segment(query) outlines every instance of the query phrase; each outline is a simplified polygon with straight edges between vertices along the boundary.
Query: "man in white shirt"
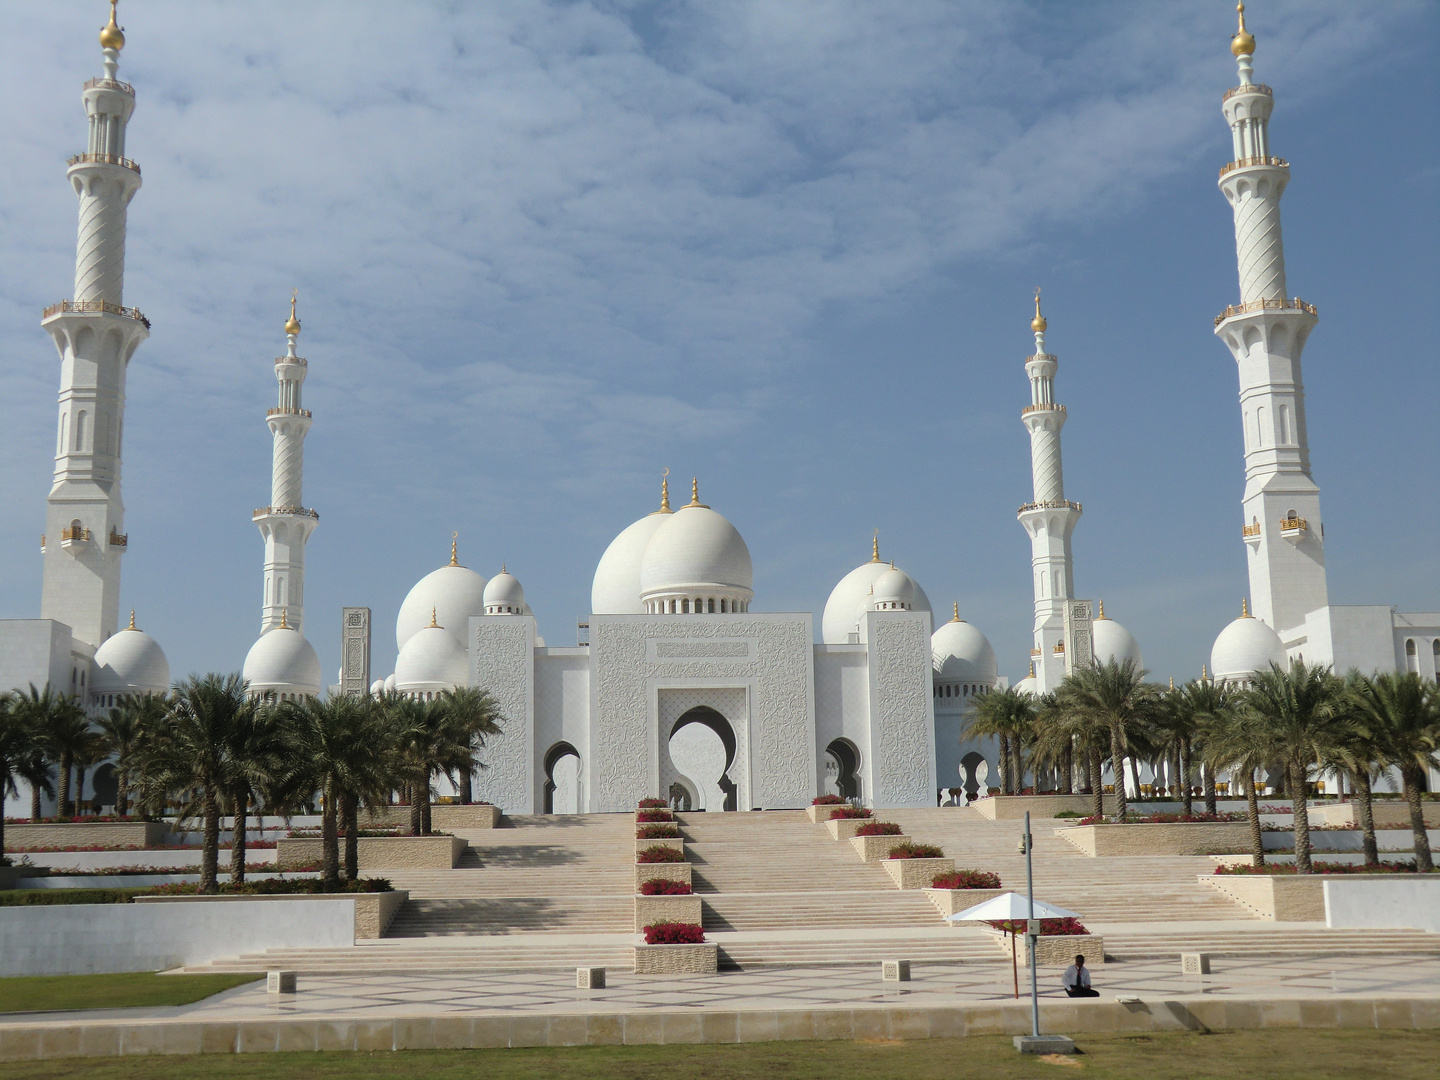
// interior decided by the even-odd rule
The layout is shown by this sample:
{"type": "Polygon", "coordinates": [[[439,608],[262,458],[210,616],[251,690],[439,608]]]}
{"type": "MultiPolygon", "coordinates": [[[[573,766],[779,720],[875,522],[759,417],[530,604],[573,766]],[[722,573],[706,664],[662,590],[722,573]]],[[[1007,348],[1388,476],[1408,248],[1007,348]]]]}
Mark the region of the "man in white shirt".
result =
{"type": "Polygon", "coordinates": [[[1066,969],[1062,979],[1062,983],[1069,997],[1099,997],[1098,991],[1091,989],[1089,972],[1085,965],[1085,957],[1081,954],[1076,954],[1074,963],[1066,969]]]}

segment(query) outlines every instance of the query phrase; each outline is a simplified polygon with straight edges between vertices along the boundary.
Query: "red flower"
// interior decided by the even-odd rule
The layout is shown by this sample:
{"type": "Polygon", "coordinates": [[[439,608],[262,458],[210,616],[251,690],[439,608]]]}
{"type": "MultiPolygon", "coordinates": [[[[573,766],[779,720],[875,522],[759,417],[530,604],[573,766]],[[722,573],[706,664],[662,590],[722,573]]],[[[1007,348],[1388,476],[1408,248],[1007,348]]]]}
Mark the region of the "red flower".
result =
{"type": "Polygon", "coordinates": [[[943,850],[937,846],[920,844],[904,843],[890,849],[888,857],[892,859],[917,859],[940,858],[944,857],[943,850]]]}
{"type": "Polygon", "coordinates": [[[959,870],[949,875],[937,875],[932,882],[932,887],[939,889],[997,889],[1001,887],[1001,880],[998,875],[991,872],[975,870],[959,870]]]}
{"type": "Polygon", "coordinates": [[[668,863],[680,863],[685,861],[683,853],[673,848],[659,845],[655,845],[644,849],[637,854],[636,859],[637,863],[645,864],[668,863]]]}
{"type": "Polygon", "coordinates": [[[860,836],[902,835],[901,827],[896,823],[876,822],[870,822],[857,828],[855,835],[860,836]]]}
{"type": "Polygon", "coordinates": [[[657,878],[648,880],[642,883],[640,891],[642,895],[650,896],[663,895],[691,895],[693,891],[690,884],[666,879],[657,878]]]}
{"type": "Polygon", "coordinates": [[[651,945],[664,944],[696,944],[704,942],[703,928],[699,924],[677,923],[659,923],[644,927],[645,943],[651,945]]]}
{"type": "Polygon", "coordinates": [[[844,802],[838,795],[825,795],[812,800],[812,805],[838,805],[844,802]]]}

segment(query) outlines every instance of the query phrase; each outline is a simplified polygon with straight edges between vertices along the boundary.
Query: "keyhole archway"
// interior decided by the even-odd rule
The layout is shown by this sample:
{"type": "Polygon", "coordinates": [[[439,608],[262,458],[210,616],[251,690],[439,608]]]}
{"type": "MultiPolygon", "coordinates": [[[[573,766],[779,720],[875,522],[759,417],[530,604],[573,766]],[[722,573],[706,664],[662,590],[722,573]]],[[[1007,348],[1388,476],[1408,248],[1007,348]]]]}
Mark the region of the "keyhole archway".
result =
{"type": "Polygon", "coordinates": [[[562,741],[552,746],[545,756],[544,765],[546,777],[543,790],[543,813],[575,814],[580,812],[580,758],[578,752],[570,743],[562,741]]]}
{"type": "Polygon", "coordinates": [[[671,762],[696,791],[696,809],[733,811],[738,809],[738,787],[728,774],[737,754],[737,739],[729,721],[718,711],[708,706],[695,706],[684,713],[672,724],[668,737],[668,748],[671,762]]]}
{"type": "Polygon", "coordinates": [[[826,748],[826,793],[835,794],[846,800],[859,800],[861,796],[860,759],[858,748],[848,739],[840,738],[832,741],[826,748]]]}

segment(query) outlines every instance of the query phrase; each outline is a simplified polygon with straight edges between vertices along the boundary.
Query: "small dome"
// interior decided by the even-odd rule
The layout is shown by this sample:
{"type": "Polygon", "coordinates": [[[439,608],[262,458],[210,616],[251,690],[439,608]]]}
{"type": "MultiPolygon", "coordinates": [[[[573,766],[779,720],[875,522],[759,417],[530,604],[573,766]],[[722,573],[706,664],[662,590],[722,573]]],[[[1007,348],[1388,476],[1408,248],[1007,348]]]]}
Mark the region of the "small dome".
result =
{"type": "Polygon", "coordinates": [[[1144,669],[1143,656],[1138,642],[1130,632],[1117,622],[1105,615],[1102,603],[1099,614],[1093,622],[1093,655],[1097,663],[1114,662],[1121,666],[1131,661],[1137,671],[1144,669]]]}
{"type": "MultiPolygon", "coordinates": [[[[860,565],[844,576],[831,592],[822,615],[822,639],[825,644],[847,644],[850,634],[856,632],[860,620],[870,608],[872,588],[880,576],[891,569],[889,563],[879,560],[877,544],[871,561],[860,565]]],[[[919,584],[910,578],[914,590],[910,610],[928,612],[932,610],[928,598],[919,584]]]]}
{"type": "Polygon", "coordinates": [[[753,597],[753,570],[750,553],[738,530],[721,514],[698,503],[698,496],[692,503],[663,518],[644,550],[640,565],[640,597],[642,601],[665,595],[720,594],[745,602],[753,597]]]}
{"type": "Polygon", "coordinates": [[[993,648],[984,634],[968,622],[953,620],[941,625],[932,636],[932,651],[933,667],[937,676],[947,682],[974,683],[986,686],[993,685],[997,676],[997,662],[993,648]]]}
{"type": "Polygon", "coordinates": [[[394,675],[395,689],[403,693],[418,691],[442,690],[469,684],[469,663],[467,651],[440,625],[427,625],[411,637],[400,650],[394,675]]]}
{"type": "Polygon", "coordinates": [[[1017,692],[1029,695],[1033,697],[1038,697],[1040,693],[1039,689],[1038,680],[1035,675],[1029,675],[1015,684],[1014,688],[1017,692]]]}
{"type": "Polygon", "coordinates": [[[90,689],[94,694],[164,693],[170,686],[170,671],[168,661],[160,645],[149,634],[135,628],[132,614],[130,627],[110,636],[96,651],[90,689]]]}
{"type": "Polygon", "coordinates": [[[251,647],[244,663],[243,675],[252,693],[318,695],[321,690],[321,671],[318,657],[313,647],[298,630],[287,627],[276,627],[264,633],[251,647]]]}
{"type": "Polygon", "coordinates": [[[370,691],[371,695],[377,697],[384,693],[385,689],[385,680],[381,679],[373,682],[370,687],[370,691]]]}
{"type": "Polygon", "coordinates": [[[915,594],[915,583],[908,575],[892,566],[879,576],[872,585],[869,605],[872,610],[911,610],[915,594]]]}
{"type": "Polygon", "coordinates": [[[645,614],[645,607],[640,598],[640,567],[646,547],[655,533],[669,517],[670,511],[657,511],[631,524],[610,543],[597,565],[592,584],[591,612],[597,614],[645,614]]]}
{"type": "Polygon", "coordinates": [[[523,588],[518,580],[502,567],[502,571],[488,582],[483,592],[484,609],[486,615],[509,614],[527,614],[523,588]]]}
{"type": "Polygon", "coordinates": [[[384,691],[388,693],[392,693],[396,691],[396,678],[393,672],[384,680],[383,685],[384,691]]]}
{"type": "Polygon", "coordinates": [[[486,580],[476,572],[453,562],[426,575],[412,588],[402,604],[396,622],[396,647],[402,650],[412,636],[431,623],[433,611],[440,626],[444,627],[462,649],[466,647],[470,617],[485,614],[484,596],[486,580]]]}
{"type": "Polygon", "coordinates": [[[1214,679],[1248,679],[1254,672],[1267,670],[1272,662],[1284,666],[1287,660],[1284,645],[1277,633],[1263,621],[1243,614],[1226,626],[1216,638],[1211,655],[1211,669],[1214,679]]]}

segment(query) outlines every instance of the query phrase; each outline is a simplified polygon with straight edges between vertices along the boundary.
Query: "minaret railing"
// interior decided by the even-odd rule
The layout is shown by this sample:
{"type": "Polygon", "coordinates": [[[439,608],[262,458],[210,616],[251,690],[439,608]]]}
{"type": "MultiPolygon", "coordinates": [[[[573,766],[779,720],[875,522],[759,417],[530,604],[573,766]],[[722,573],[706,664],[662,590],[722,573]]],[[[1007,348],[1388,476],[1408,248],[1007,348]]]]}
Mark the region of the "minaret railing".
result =
{"type": "Polygon", "coordinates": [[[44,309],[42,313],[42,320],[59,313],[109,313],[136,320],[149,329],[151,324],[147,317],[136,307],[127,307],[103,300],[89,300],[83,301],[63,300],[44,309]]]}
{"type": "Polygon", "coordinates": [[[1241,168],[1257,166],[1267,166],[1289,168],[1288,160],[1279,157],[1269,156],[1249,156],[1239,158],[1224,165],[1219,171],[1219,176],[1223,177],[1229,173],[1241,168]]]}
{"type": "Polygon", "coordinates": [[[1236,305],[1229,306],[1219,315],[1215,317],[1214,322],[1217,327],[1226,320],[1235,316],[1265,310],[1298,310],[1313,316],[1318,316],[1317,306],[1307,303],[1297,297],[1293,299],[1259,299],[1236,305]]]}
{"type": "Polygon", "coordinates": [[[67,160],[67,167],[82,163],[94,163],[115,165],[124,167],[134,172],[138,175],[141,171],[140,166],[134,160],[112,154],[86,152],[74,155],[67,160]]]}

